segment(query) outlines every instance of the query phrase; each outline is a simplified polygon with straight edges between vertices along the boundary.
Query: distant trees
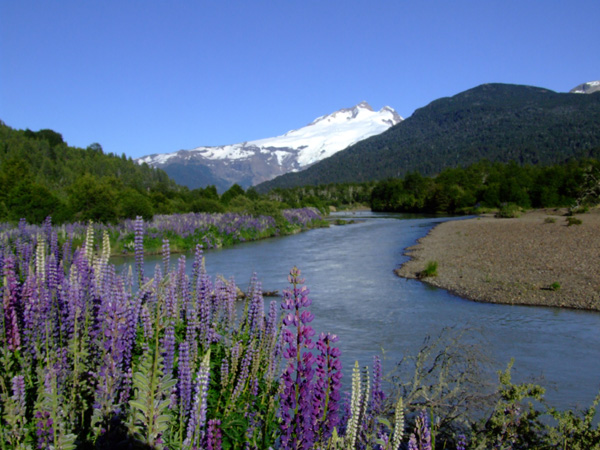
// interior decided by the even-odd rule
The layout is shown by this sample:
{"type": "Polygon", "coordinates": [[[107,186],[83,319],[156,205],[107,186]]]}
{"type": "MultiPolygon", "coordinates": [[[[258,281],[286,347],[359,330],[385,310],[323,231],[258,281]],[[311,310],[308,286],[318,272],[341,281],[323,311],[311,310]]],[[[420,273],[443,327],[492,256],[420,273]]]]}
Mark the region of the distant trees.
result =
{"type": "MultiPolygon", "coordinates": [[[[471,211],[478,206],[497,208],[504,204],[514,204],[524,208],[557,207],[564,207],[572,205],[580,195],[585,186],[586,173],[600,170],[600,161],[593,159],[583,159],[549,167],[529,165],[520,166],[513,162],[505,164],[483,161],[464,168],[455,168],[443,170],[437,177],[425,178],[415,173],[407,175],[404,179],[389,179],[377,183],[371,194],[371,206],[373,210],[382,211],[443,213],[458,214],[471,211]]],[[[597,196],[590,196],[587,201],[594,202],[598,200],[597,196]]]]}

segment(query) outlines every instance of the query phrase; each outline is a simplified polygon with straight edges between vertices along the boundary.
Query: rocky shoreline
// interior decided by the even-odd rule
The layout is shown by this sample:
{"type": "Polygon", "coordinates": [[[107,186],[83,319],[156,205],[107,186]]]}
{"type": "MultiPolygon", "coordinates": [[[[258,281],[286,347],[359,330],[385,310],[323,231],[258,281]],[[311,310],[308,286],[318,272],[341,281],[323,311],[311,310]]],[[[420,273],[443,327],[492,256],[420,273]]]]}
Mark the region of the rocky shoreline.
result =
{"type": "Polygon", "coordinates": [[[422,279],[427,283],[450,291],[464,298],[483,302],[560,307],[600,311],[600,210],[574,216],[582,223],[568,226],[565,210],[539,210],[528,212],[518,218],[502,219],[487,215],[472,219],[445,222],[435,227],[414,246],[406,250],[411,259],[395,272],[400,276],[407,278],[416,278],[430,260],[438,263],[437,275],[422,279]]]}

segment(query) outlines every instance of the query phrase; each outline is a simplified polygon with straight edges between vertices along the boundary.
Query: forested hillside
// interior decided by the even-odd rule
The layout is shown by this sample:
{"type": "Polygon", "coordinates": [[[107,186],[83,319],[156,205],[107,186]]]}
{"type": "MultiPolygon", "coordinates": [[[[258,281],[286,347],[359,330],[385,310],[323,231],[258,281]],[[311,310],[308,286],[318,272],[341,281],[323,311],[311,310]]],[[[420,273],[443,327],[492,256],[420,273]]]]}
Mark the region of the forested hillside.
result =
{"type": "Polygon", "coordinates": [[[447,98],[439,99],[415,111],[412,116],[381,134],[362,141],[303,171],[282,176],[256,187],[260,193],[276,187],[282,187],[376,180],[402,176],[411,172],[429,175],[437,174],[447,167],[463,167],[485,159],[494,162],[514,161],[519,164],[538,164],[545,165],[563,162],[572,157],[590,157],[590,149],[600,146],[600,93],[589,95],[558,93],[545,89],[527,86],[500,84],[486,84],[447,98]]]}
{"type": "Polygon", "coordinates": [[[15,130],[0,121],[0,221],[15,221],[25,217],[29,222],[40,222],[51,214],[54,222],[69,220],[82,220],[113,221],[121,218],[139,215],[150,217],[154,211],[172,208],[169,204],[179,193],[180,189],[163,171],[150,168],[146,165],[139,166],[124,155],[105,154],[99,144],[93,144],[85,149],[68,146],[59,133],[47,129],[34,132],[30,130],[15,130]]]}

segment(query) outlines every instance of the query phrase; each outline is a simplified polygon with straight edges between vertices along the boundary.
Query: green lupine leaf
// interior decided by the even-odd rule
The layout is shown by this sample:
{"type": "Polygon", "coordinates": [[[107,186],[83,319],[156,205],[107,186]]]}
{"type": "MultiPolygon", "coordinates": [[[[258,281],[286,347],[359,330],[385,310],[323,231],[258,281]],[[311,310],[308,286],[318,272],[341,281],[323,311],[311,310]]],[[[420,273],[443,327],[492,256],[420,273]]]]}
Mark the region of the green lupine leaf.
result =
{"type": "Polygon", "coordinates": [[[146,410],[147,406],[139,401],[137,400],[130,400],[129,403],[130,406],[136,408],[136,409],[144,414],[144,417],[146,414],[146,410]]]}

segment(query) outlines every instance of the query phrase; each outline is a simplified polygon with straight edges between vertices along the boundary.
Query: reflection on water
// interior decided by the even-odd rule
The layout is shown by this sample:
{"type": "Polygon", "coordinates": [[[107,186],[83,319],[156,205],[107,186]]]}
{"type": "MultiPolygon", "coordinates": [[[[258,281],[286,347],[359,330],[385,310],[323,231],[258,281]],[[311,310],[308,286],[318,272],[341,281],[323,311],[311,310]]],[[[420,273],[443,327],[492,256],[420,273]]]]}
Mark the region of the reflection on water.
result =
{"type": "MultiPolygon", "coordinates": [[[[314,230],[296,235],[243,244],[231,248],[205,251],[207,271],[214,277],[219,274],[234,279],[243,290],[255,271],[265,290],[282,290],[286,288],[288,271],[295,265],[301,269],[313,301],[311,309],[316,316],[312,324],[317,332],[324,331],[339,335],[346,383],[355,360],[362,365],[371,365],[373,356],[385,350],[386,364],[389,369],[405,355],[415,355],[427,335],[438,335],[444,327],[468,327],[479,330],[485,338],[486,351],[494,357],[496,370],[503,370],[512,356],[515,360],[513,374],[516,381],[543,376],[549,402],[559,407],[588,406],[600,388],[600,314],[547,308],[500,305],[471,302],[416,281],[398,278],[393,272],[405,259],[404,249],[426,234],[433,225],[448,219],[439,218],[359,212],[338,217],[358,220],[355,224],[314,230]]],[[[146,274],[151,274],[160,257],[146,259],[146,274]]],[[[193,256],[187,255],[189,271],[193,256]]],[[[173,265],[180,255],[172,255],[173,265]]]]}

